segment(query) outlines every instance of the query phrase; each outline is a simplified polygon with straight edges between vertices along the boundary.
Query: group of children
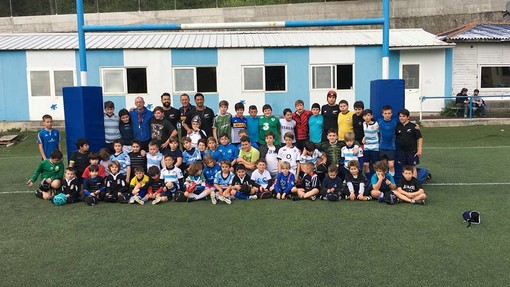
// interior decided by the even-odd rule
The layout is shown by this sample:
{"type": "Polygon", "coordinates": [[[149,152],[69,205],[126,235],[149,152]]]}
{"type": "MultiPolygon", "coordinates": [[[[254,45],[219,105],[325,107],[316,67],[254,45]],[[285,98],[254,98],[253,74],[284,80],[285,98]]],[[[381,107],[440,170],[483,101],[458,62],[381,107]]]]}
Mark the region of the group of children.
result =
{"type": "MultiPolygon", "coordinates": [[[[179,139],[173,132],[165,142],[152,140],[145,152],[140,142],[128,133],[129,114],[121,110],[118,126],[120,137],[112,140],[110,145],[97,152],[90,152],[87,139],[78,139],[76,143],[77,150],[69,160],[69,167],[64,169],[58,131],[52,128],[52,116],[45,115],[43,119],[44,129],[38,134],[38,141],[43,161],[28,182],[29,187],[41,176],[42,181],[35,195],[44,199],[52,199],[56,193],[65,194],[67,203],[82,201],[95,206],[99,201],[144,204],[150,200],[154,204],[170,201],[187,202],[209,198],[214,205],[220,202],[231,204],[234,198],[249,200],[275,198],[280,200],[321,199],[329,201],[350,200],[368,201],[374,198],[391,204],[401,201],[417,204],[425,204],[426,194],[416,178],[416,166],[422,153],[423,140],[418,126],[409,121],[409,112],[405,109],[399,111],[399,123],[392,120],[392,110],[390,106],[382,107],[382,119],[374,122],[372,110],[363,108],[363,102],[355,102],[355,112],[349,112],[347,100],[339,101],[338,128],[326,130],[326,141],[321,141],[324,121],[320,112],[320,104],[314,103],[310,112],[305,110],[303,101],[299,100],[295,102],[296,112],[286,108],[281,119],[274,117],[270,104],[263,105],[263,116],[257,117],[257,106],[249,106],[249,117],[244,117],[244,106],[241,102],[235,105],[235,117],[228,114],[228,103],[221,100],[218,114],[213,124],[213,134],[207,135],[200,127],[200,120],[192,121],[192,133],[179,139]],[[395,159],[403,167],[402,178],[395,184],[395,159]]],[[[110,120],[113,110],[109,103],[104,106],[110,120]]],[[[107,124],[105,114],[105,127],[112,129],[116,124],[107,124]]],[[[104,132],[111,140],[112,130],[104,132]]],[[[157,110],[159,118],[164,111],[157,110]]]]}

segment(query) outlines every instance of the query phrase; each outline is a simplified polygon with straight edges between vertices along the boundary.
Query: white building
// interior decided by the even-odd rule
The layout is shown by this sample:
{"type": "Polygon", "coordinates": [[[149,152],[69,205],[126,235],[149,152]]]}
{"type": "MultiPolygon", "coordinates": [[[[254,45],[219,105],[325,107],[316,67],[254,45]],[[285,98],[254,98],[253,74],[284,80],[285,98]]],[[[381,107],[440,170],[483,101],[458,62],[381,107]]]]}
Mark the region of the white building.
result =
{"type": "MultiPolygon", "coordinates": [[[[453,89],[451,95],[455,95],[460,92],[463,87],[468,88],[470,94],[476,88],[480,89],[480,95],[491,95],[510,94],[510,22],[504,23],[471,23],[440,35],[446,42],[452,42],[456,44],[453,54],[453,58],[452,85],[453,89]]],[[[492,100],[490,97],[485,100],[492,100]]]]}
{"type": "MultiPolygon", "coordinates": [[[[381,30],[309,30],[293,31],[203,32],[90,33],[86,35],[87,45],[88,85],[103,87],[104,99],[114,101],[117,111],[124,107],[132,107],[136,96],[143,96],[150,108],[160,104],[160,96],[164,91],[173,94],[173,105],[179,107],[179,95],[185,92],[191,95],[201,91],[205,96],[206,105],[216,111],[219,100],[229,100],[232,113],[234,103],[244,100],[246,105],[255,105],[259,107],[266,103],[272,104],[274,114],[281,114],[285,107],[293,108],[295,100],[302,99],[308,109],[314,102],[325,103],[326,92],[331,89],[338,90],[339,99],[347,99],[351,104],[356,100],[364,101],[366,107],[370,107],[370,81],[381,78],[381,30]]],[[[54,34],[0,34],[0,120],[9,121],[39,120],[43,114],[50,113],[57,119],[63,119],[62,86],[80,85],[78,73],[79,65],[77,34],[71,33],[54,34]]],[[[419,111],[419,97],[423,95],[434,96],[451,95],[452,44],[438,40],[436,36],[421,29],[397,29],[390,32],[390,78],[404,78],[406,82],[406,94],[405,105],[410,111],[419,111]]],[[[431,102],[424,105],[424,110],[439,111],[444,102],[431,102]]]]}

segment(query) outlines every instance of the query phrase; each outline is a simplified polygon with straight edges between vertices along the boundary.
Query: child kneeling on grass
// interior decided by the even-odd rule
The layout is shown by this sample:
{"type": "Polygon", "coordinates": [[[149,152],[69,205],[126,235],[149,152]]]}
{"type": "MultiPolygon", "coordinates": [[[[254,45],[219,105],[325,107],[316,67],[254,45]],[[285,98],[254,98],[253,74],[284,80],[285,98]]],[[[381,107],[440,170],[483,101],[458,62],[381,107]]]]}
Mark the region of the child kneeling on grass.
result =
{"type": "Polygon", "coordinates": [[[404,166],[402,175],[404,176],[399,180],[398,186],[397,184],[397,189],[394,193],[400,200],[414,204],[424,205],[426,196],[425,192],[421,185],[418,181],[416,177],[413,176],[413,170],[414,170],[413,166],[404,166]]]}
{"type": "Polygon", "coordinates": [[[291,189],[291,191],[293,194],[293,200],[306,199],[311,199],[312,201],[316,200],[316,197],[319,193],[319,189],[320,187],[318,177],[314,172],[314,164],[310,162],[306,162],[302,164],[303,171],[304,174],[301,180],[301,184],[299,184],[291,189]]]}
{"type": "Polygon", "coordinates": [[[38,198],[45,199],[50,199],[57,189],[58,190],[61,186],[61,180],[64,174],[64,166],[61,161],[63,156],[61,151],[56,149],[51,151],[50,158],[45,160],[41,161],[38,167],[27,184],[30,188],[40,175],[41,175],[42,180],[38,190],[36,190],[35,194],[38,198]]]}
{"type": "Polygon", "coordinates": [[[389,204],[394,204],[396,201],[396,197],[393,192],[397,189],[393,176],[388,172],[388,164],[384,159],[375,163],[374,166],[375,174],[372,176],[371,181],[372,189],[371,194],[374,199],[377,198],[380,203],[385,201],[389,204]]]}

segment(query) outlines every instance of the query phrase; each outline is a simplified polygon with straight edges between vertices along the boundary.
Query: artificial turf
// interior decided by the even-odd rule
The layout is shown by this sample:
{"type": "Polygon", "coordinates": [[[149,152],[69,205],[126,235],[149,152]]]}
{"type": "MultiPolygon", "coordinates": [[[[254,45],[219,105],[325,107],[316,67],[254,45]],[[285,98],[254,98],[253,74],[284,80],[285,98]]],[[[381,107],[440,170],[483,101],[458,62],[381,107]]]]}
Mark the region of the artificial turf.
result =
{"type": "Polygon", "coordinates": [[[1,286],[266,286],[507,286],[510,279],[507,269],[510,265],[509,226],[510,176],[506,167],[510,156],[510,126],[479,126],[449,128],[423,128],[424,148],[422,164],[431,170],[433,177],[425,186],[428,196],[425,206],[402,204],[391,206],[374,202],[279,201],[275,200],[235,201],[229,206],[220,203],[215,206],[206,201],[139,206],[101,203],[93,207],[81,203],[57,207],[28,193],[10,193],[29,190],[24,184],[37,165],[38,159],[34,133],[26,133],[24,141],[10,148],[0,148],[0,212],[1,224],[0,243],[1,286]],[[475,208],[481,212],[482,224],[467,228],[462,221],[461,212],[475,208]]]}

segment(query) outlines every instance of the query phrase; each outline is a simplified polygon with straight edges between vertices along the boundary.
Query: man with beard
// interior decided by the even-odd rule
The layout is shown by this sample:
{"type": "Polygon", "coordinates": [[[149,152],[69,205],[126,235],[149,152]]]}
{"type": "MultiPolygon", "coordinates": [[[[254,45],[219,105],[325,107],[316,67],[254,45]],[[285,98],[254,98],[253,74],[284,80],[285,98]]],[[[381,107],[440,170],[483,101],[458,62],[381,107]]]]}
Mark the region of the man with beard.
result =
{"type": "Polygon", "coordinates": [[[180,118],[181,114],[180,114],[179,110],[171,106],[171,95],[166,92],[161,95],[161,97],[162,107],[164,111],[164,117],[177,129],[180,118]]]}
{"type": "Polygon", "coordinates": [[[323,114],[323,127],[322,140],[323,142],[327,140],[327,135],[329,130],[332,129],[338,130],[338,120],[339,106],[340,105],[336,104],[337,94],[334,90],[329,90],[327,96],[327,104],[322,106],[321,111],[322,116],[323,114]]]}
{"type": "Polygon", "coordinates": [[[204,97],[202,93],[197,93],[194,97],[195,102],[196,106],[194,110],[189,111],[186,115],[186,120],[182,124],[182,126],[185,130],[187,134],[192,133],[191,124],[192,119],[198,116],[200,119],[201,126],[200,127],[206,134],[208,136],[213,136],[213,123],[215,114],[213,110],[208,107],[204,106],[204,97]]]}
{"type": "Polygon", "coordinates": [[[188,112],[190,112],[194,111],[195,107],[194,106],[190,104],[190,99],[188,94],[184,93],[180,96],[181,107],[179,109],[180,116],[180,120],[179,122],[181,126],[181,137],[183,137],[187,136],[187,130],[181,125],[185,122],[186,118],[188,112]]]}

